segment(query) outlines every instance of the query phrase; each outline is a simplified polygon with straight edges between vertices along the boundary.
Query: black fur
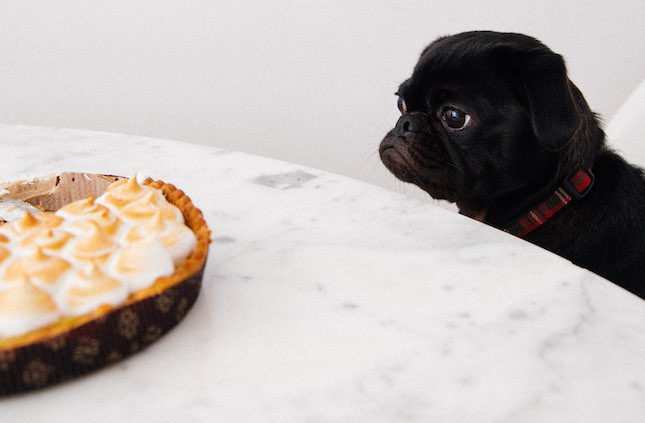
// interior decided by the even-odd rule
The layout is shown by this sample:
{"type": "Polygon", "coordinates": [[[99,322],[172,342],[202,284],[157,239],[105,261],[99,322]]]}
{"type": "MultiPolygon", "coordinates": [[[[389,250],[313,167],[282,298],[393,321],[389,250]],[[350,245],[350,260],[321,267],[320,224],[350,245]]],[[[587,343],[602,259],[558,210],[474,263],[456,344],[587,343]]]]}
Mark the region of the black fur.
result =
{"type": "Polygon", "coordinates": [[[401,84],[397,93],[404,99],[407,110],[380,144],[382,162],[401,180],[416,184],[435,198],[456,202],[461,213],[502,229],[554,192],[568,174],[582,167],[592,167],[596,178],[595,185],[585,198],[572,201],[551,219],[529,234],[526,239],[610,280],[645,299],[645,177],[642,169],[629,164],[608,148],[598,118],[590,109],[577,87],[568,79],[563,58],[533,38],[520,34],[487,32],[464,33],[437,39],[424,50],[411,78],[401,84]],[[462,110],[471,116],[470,123],[461,130],[450,129],[441,115],[447,106],[462,110]]]}

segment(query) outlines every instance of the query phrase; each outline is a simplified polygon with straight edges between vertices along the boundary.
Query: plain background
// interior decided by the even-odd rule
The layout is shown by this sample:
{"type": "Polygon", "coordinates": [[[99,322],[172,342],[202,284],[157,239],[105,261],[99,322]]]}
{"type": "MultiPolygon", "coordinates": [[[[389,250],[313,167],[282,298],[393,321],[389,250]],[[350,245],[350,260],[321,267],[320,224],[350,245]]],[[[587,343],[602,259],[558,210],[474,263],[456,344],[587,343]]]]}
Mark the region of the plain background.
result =
{"type": "Polygon", "coordinates": [[[418,189],[398,183],[383,168],[376,153],[379,141],[398,117],[394,92],[400,82],[408,77],[423,47],[439,35],[477,29],[522,32],[535,36],[566,57],[572,80],[582,89],[592,107],[608,121],[645,75],[645,2],[593,0],[555,1],[344,1],[146,1],[107,0],[11,2],[0,0],[0,122],[91,129],[175,139],[239,150],[287,160],[351,176],[420,197],[418,189]]]}

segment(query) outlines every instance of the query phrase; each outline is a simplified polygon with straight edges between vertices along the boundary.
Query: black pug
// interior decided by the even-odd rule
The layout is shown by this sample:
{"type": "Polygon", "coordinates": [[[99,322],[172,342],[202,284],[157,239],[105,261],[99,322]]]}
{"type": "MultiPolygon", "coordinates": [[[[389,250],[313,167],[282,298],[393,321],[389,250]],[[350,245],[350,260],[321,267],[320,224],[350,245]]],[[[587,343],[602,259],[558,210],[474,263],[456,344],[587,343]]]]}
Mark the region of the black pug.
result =
{"type": "Polygon", "coordinates": [[[435,198],[455,202],[461,213],[528,240],[608,279],[645,299],[645,178],[642,170],[628,163],[608,148],[598,118],[590,109],[580,91],[568,78],[563,58],[532,37],[520,34],[489,32],[463,33],[437,39],[423,51],[411,77],[400,85],[397,94],[402,116],[381,143],[379,151],[382,162],[400,180],[415,184],[435,198]]]}

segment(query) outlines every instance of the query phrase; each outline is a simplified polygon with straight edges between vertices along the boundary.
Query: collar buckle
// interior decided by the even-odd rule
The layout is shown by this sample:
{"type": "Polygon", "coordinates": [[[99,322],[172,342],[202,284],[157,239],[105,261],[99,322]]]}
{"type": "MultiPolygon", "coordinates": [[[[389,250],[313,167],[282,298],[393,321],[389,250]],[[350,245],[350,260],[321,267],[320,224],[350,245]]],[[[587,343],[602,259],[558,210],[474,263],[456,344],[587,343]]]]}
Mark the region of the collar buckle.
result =
{"type": "Polygon", "coordinates": [[[571,172],[563,182],[563,187],[574,199],[582,199],[588,194],[594,184],[595,178],[590,168],[585,169],[581,168],[572,172],[571,172]]]}

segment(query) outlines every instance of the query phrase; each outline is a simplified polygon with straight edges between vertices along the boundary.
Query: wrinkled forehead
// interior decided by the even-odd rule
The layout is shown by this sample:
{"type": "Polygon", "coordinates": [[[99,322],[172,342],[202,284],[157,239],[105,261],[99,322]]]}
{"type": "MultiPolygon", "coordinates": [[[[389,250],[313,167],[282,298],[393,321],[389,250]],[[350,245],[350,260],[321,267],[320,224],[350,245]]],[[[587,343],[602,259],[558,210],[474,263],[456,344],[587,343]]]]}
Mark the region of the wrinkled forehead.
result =
{"type": "Polygon", "coordinates": [[[480,102],[493,103],[507,100],[516,96],[517,90],[517,80],[509,65],[485,48],[477,48],[476,43],[443,43],[439,40],[428,47],[423,53],[413,72],[412,76],[399,87],[399,93],[406,97],[423,97],[423,99],[415,98],[414,101],[435,102],[444,97],[456,96],[462,100],[474,103],[480,102]]]}

